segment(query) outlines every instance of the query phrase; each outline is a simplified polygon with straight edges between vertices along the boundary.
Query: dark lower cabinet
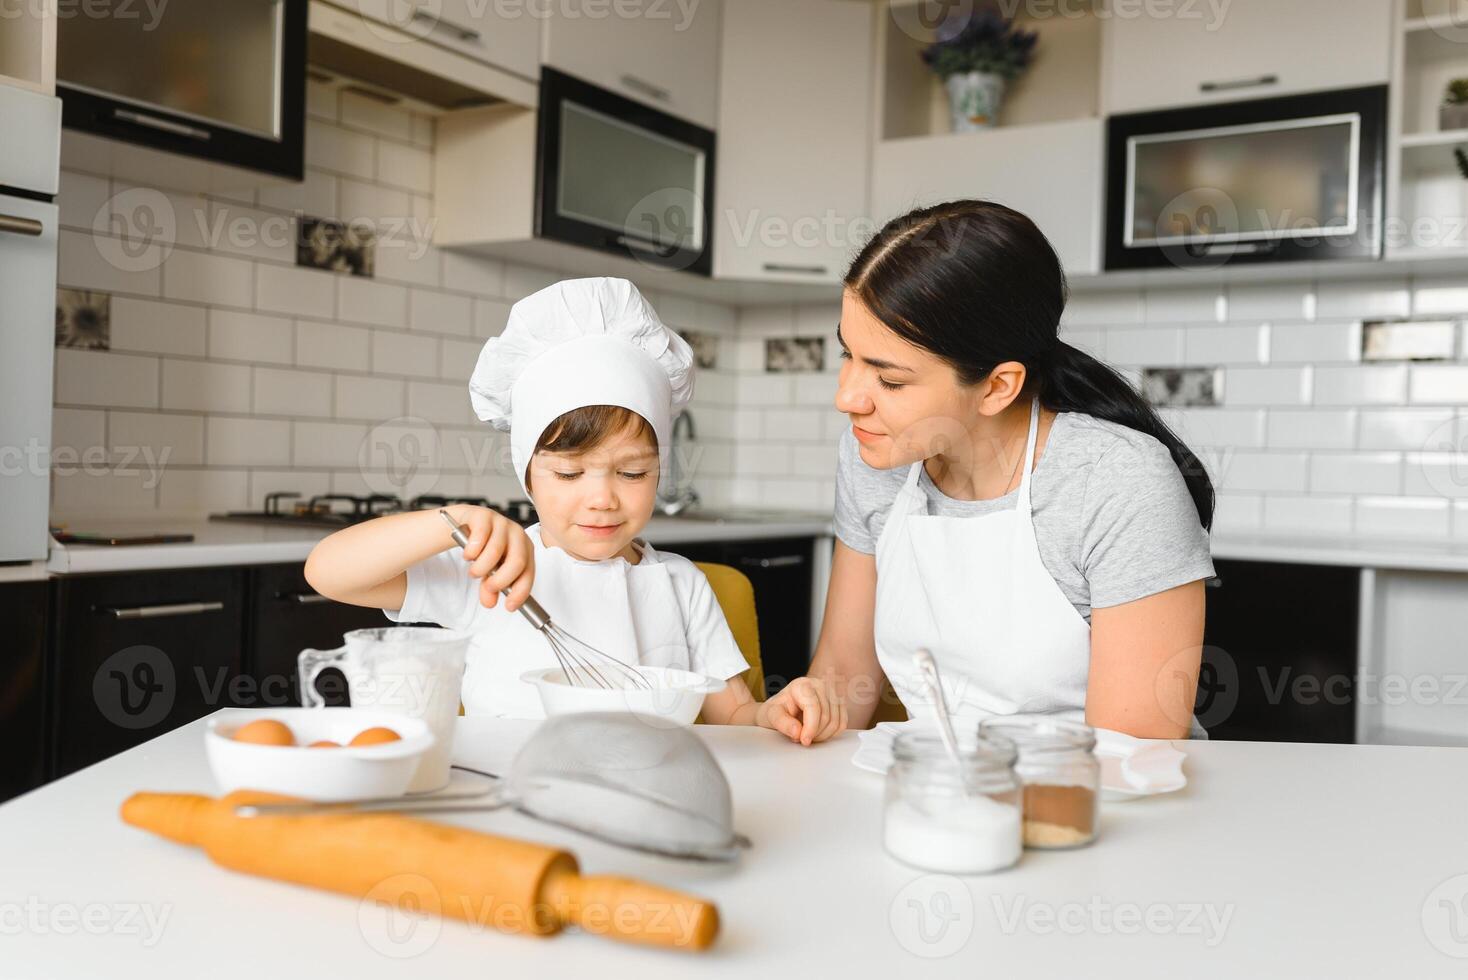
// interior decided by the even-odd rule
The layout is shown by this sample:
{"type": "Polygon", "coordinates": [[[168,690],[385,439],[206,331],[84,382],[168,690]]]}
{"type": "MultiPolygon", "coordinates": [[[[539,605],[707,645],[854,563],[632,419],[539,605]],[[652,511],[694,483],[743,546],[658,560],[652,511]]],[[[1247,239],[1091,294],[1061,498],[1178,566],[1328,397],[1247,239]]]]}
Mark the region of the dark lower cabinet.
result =
{"type": "MultiPolygon", "coordinates": [[[[341,646],[344,633],[355,629],[393,625],[380,610],[347,605],[327,600],[310,588],[305,579],[303,563],[257,566],[249,570],[249,615],[246,636],[245,674],[248,680],[240,705],[267,707],[300,704],[297,664],[298,653],[308,648],[331,649],[341,646]]],[[[327,670],[318,677],[317,688],[329,706],[348,704],[344,677],[339,671],[327,670]]]]}
{"type": "Polygon", "coordinates": [[[5,748],[0,754],[0,802],[39,786],[46,778],[45,729],[45,635],[48,583],[41,581],[0,584],[0,623],[4,624],[5,636],[0,642],[0,744],[5,748]]]}
{"type": "Polygon", "coordinates": [[[767,694],[774,694],[793,679],[807,673],[812,653],[810,636],[813,589],[813,564],[815,540],[811,538],[732,541],[670,546],[662,550],[681,555],[693,561],[726,564],[739,570],[749,578],[754,590],[762,664],[766,679],[767,694]]]}
{"type": "Polygon", "coordinates": [[[230,704],[241,678],[246,572],[229,567],[62,577],[53,581],[51,779],[65,775],[230,704]]]}
{"type": "Polygon", "coordinates": [[[1222,560],[1214,562],[1219,584],[1207,589],[1204,659],[1195,713],[1212,738],[1222,739],[1354,743],[1358,652],[1359,568],[1222,560]]]}

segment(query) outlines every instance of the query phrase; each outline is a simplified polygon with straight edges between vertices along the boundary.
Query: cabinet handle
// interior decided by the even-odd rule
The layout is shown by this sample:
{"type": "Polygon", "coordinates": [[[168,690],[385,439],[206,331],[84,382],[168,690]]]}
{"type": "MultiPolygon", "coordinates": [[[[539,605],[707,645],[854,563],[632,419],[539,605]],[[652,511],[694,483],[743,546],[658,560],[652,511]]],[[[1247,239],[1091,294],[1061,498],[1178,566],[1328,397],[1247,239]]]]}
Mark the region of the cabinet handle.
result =
{"type": "Polygon", "coordinates": [[[663,102],[671,101],[671,93],[669,89],[658,85],[630,74],[624,74],[619,78],[624,87],[640,92],[650,98],[663,102]]]}
{"type": "Polygon", "coordinates": [[[805,265],[767,262],[762,264],[765,271],[818,275],[827,275],[828,267],[824,265],[805,265]]]}
{"type": "Polygon", "coordinates": [[[1273,74],[1266,74],[1261,76],[1239,79],[1201,82],[1199,87],[1202,92],[1212,92],[1265,86],[1278,84],[1279,80],[1278,76],[1273,74]]]}
{"type": "Polygon", "coordinates": [[[624,235],[617,235],[612,238],[613,243],[629,249],[653,254],[666,259],[676,254],[677,248],[669,246],[661,246],[624,235]]]}
{"type": "Polygon", "coordinates": [[[117,619],[133,619],[156,618],[191,615],[224,610],[224,603],[219,601],[205,601],[133,607],[98,607],[98,611],[108,614],[117,619]]]}
{"type": "Polygon", "coordinates": [[[763,558],[741,557],[740,564],[746,567],[771,568],[781,568],[802,565],[806,560],[805,556],[797,554],[763,558]]]}
{"type": "Polygon", "coordinates": [[[442,26],[459,35],[462,40],[468,42],[478,42],[483,37],[479,31],[458,25],[439,17],[424,8],[420,7],[415,9],[412,15],[413,20],[431,22],[433,26],[442,26]]]}
{"type": "Polygon", "coordinates": [[[328,597],[314,592],[293,592],[289,593],[277,593],[276,599],[301,605],[310,605],[327,603],[331,601],[328,597]]]}
{"type": "Polygon", "coordinates": [[[213,137],[209,131],[127,109],[113,109],[113,119],[150,128],[202,142],[209,142],[213,137]]]}
{"type": "Polygon", "coordinates": [[[5,232],[34,237],[40,237],[44,231],[44,227],[40,221],[19,216],[0,214],[0,232],[5,232]]]}

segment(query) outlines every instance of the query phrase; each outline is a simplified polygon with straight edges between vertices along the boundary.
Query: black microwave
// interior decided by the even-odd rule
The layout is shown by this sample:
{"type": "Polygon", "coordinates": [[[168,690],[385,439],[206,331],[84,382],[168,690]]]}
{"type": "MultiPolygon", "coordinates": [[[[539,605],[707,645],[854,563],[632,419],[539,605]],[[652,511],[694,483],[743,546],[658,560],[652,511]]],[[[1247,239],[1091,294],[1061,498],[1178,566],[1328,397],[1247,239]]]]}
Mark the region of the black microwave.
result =
{"type": "Polygon", "coordinates": [[[1382,255],[1386,140],[1387,87],[1375,86],[1113,116],[1108,120],[1105,269],[1118,270],[1161,267],[1206,268],[1235,263],[1338,259],[1375,259],[1382,255]]]}
{"type": "Polygon", "coordinates": [[[536,228],[537,236],[605,251],[655,266],[707,275],[711,273],[715,134],[704,127],[649,107],[556,70],[543,67],[537,123],[536,228]]]}

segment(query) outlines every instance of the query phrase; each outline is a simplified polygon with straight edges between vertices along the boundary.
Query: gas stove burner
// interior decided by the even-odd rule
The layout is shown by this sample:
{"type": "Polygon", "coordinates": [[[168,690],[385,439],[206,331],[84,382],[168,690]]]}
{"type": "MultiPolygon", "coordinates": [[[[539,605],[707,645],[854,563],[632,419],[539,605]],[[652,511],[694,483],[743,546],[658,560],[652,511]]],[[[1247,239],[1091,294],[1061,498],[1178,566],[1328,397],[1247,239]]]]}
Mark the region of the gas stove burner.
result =
{"type": "Polygon", "coordinates": [[[291,492],[266,493],[263,511],[235,511],[210,515],[210,520],[332,528],[351,526],[383,515],[412,510],[460,505],[488,507],[526,526],[536,521],[534,506],[527,500],[515,500],[503,505],[495,504],[483,497],[435,495],[421,495],[406,503],[398,497],[385,494],[356,495],[342,494],[324,494],[312,496],[301,502],[302,494],[291,492]]]}

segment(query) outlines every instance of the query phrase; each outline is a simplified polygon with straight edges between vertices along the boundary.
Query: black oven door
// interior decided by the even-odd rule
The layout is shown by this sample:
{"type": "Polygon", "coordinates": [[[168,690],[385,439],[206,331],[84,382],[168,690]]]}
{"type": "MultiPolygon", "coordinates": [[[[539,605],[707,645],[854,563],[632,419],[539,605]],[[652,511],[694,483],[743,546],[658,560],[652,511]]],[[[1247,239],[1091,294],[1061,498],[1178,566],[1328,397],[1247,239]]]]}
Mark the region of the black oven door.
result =
{"type": "Polygon", "coordinates": [[[654,266],[709,275],[712,267],[711,243],[715,141],[714,132],[549,68],[542,69],[538,122],[536,235],[609,252],[654,266]]]}
{"type": "Polygon", "coordinates": [[[1377,86],[1259,100],[1121,115],[1108,119],[1106,270],[1165,267],[1210,268],[1236,263],[1337,259],[1373,259],[1381,257],[1387,87],[1377,86]]]}

